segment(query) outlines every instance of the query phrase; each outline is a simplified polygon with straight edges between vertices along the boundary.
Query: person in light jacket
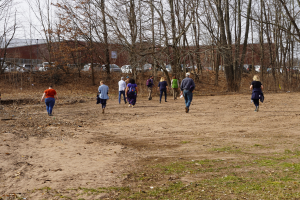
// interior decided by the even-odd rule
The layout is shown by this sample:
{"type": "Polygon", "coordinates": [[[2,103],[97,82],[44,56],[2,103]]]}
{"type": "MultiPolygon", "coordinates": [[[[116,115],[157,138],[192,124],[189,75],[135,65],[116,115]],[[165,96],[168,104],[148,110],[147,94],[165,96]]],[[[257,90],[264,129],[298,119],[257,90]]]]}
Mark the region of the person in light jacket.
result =
{"type": "Polygon", "coordinates": [[[101,103],[102,107],[102,113],[104,114],[106,106],[107,100],[108,99],[109,99],[108,93],[109,89],[110,88],[106,85],[105,85],[103,81],[100,81],[100,85],[98,89],[98,95],[99,99],[98,97],[99,101],[96,103],[101,103]]]}
{"type": "Polygon", "coordinates": [[[127,103],[126,100],[125,96],[126,82],[124,81],[124,77],[121,77],[121,79],[118,83],[119,89],[119,105],[121,102],[121,95],[123,95],[124,100],[125,104],[127,103]]]}

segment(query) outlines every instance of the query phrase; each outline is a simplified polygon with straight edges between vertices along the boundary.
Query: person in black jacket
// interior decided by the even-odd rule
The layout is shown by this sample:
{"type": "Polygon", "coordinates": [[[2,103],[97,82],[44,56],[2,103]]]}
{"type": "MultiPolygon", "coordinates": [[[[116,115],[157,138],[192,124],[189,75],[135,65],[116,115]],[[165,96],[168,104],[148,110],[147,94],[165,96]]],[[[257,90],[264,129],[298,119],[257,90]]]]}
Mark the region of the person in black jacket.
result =
{"type": "Polygon", "coordinates": [[[159,101],[161,104],[161,101],[163,93],[165,94],[165,102],[167,102],[167,93],[168,87],[167,87],[168,85],[164,78],[165,77],[161,77],[160,81],[158,85],[158,89],[160,90],[160,101],[159,101]]]}
{"type": "Polygon", "coordinates": [[[258,112],[259,110],[259,100],[263,101],[263,95],[262,91],[263,87],[262,83],[261,83],[258,75],[254,75],[252,83],[251,82],[250,90],[252,90],[252,93],[251,100],[253,100],[254,104],[256,108],[255,107],[255,112],[258,112]]]}

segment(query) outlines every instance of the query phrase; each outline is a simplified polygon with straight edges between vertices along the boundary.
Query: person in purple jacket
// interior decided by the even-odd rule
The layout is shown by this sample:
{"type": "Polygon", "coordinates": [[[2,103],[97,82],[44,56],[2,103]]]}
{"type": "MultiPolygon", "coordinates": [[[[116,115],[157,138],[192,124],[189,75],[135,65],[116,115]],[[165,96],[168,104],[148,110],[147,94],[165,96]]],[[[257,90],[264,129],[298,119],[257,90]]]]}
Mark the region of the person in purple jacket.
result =
{"type": "Polygon", "coordinates": [[[128,104],[129,102],[129,107],[135,108],[133,107],[135,106],[138,92],[138,89],[137,84],[136,84],[134,79],[130,79],[128,84],[125,90],[125,95],[127,98],[128,104]]]}
{"type": "Polygon", "coordinates": [[[160,81],[158,85],[158,87],[160,91],[160,101],[159,101],[161,104],[161,101],[163,93],[165,94],[165,102],[167,102],[167,95],[168,87],[167,87],[168,85],[164,78],[165,77],[161,77],[160,81]]]}

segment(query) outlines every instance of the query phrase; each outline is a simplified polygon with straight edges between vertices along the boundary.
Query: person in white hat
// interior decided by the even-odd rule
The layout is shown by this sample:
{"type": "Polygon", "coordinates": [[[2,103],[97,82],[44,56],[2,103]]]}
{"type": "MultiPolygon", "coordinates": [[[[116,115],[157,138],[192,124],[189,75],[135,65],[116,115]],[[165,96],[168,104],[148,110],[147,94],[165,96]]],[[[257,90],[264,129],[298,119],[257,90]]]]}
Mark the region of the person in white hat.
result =
{"type": "Polygon", "coordinates": [[[183,79],[181,83],[180,89],[181,91],[181,95],[183,95],[185,100],[185,106],[186,104],[185,110],[187,114],[189,112],[189,108],[193,98],[193,91],[195,88],[195,84],[193,80],[193,79],[190,78],[190,72],[186,73],[186,78],[183,79]]]}

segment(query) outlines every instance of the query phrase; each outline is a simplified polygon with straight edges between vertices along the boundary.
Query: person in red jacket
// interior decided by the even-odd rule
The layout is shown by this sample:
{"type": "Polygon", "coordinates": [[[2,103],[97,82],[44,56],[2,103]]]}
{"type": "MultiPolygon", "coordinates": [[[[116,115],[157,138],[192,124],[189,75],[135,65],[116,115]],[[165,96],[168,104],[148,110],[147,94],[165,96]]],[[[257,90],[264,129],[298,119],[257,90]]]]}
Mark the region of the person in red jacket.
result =
{"type": "Polygon", "coordinates": [[[55,104],[55,97],[58,101],[58,97],[56,91],[51,87],[53,86],[49,86],[49,89],[45,90],[43,95],[41,99],[41,103],[45,97],[45,102],[47,111],[49,116],[52,116],[52,111],[55,104]]]}

